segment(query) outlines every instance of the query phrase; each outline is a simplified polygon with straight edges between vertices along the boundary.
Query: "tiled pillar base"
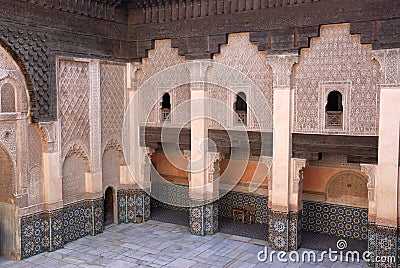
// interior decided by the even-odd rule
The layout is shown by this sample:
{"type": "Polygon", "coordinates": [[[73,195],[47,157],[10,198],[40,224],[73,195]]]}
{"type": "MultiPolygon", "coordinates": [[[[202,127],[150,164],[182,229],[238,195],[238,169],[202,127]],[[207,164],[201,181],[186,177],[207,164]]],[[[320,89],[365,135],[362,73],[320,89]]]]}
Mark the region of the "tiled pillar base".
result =
{"type": "Polygon", "coordinates": [[[399,228],[378,225],[372,222],[369,223],[368,238],[368,250],[371,254],[370,259],[373,260],[377,258],[382,259],[382,257],[388,259],[389,255],[398,262],[396,263],[388,263],[390,262],[382,263],[370,261],[369,264],[370,267],[400,267],[399,252],[398,246],[400,241],[398,232],[399,228]]]}
{"type": "Polygon", "coordinates": [[[190,207],[190,229],[192,234],[199,235],[210,235],[215,234],[218,230],[218,203],[214,201],[214,203],[203,205],[198,206],[194,205],[190,207]]]}
{"type": "Polygon", "coordinates": [[[119,190],[117,194],[118,210],[118,223],[137,223],[136,216],[142,216],[142,221],[146,221],[150,219],[150,197],[145,191],[141,190],[119,190]]]}
{"type": "Polygon", "coordinates": [[[90,202],[92,204],[90,204],[92,208],[92,221],[93,225],[91,235],[96,235],[103,232],[104,228],[104,205],[103,198],[99,198],[94,200],[90,202]]]}
{"type": "Polygon", "coordinates": [[[60,210],[51,211],[49,214],[49,223],[51,231],[51,241],[49,250],[52,251],[62,248],[63,248],[64,244],[64,238],[63,213],[63,209],[58,209],[60,210]]]}
{"type": "Polygon", "coordinates": [[[296,250],[299,248],[301,241],[301,222],[299,218],[301,212],[289,212],[272,211],[271,209],[269,219],[269,239],[268,237],[270,247],[276,250],[287,251],[296,250]]]}

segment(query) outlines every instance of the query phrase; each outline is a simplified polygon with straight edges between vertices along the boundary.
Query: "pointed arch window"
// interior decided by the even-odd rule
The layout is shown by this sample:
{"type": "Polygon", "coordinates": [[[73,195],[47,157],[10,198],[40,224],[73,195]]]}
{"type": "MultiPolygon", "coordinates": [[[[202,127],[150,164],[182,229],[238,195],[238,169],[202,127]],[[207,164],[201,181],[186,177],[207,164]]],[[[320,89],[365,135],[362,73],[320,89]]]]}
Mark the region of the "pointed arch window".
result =
{"type": "Polygon", "coordinates": [[[342,128],[343,122],[343,112],[342,95],[340,92],[336,91],[332,91],[328,94],[327,103],[325,108],[326,112],[326,127],[329,128],[342,128]]]}
{"type": "Polygon", "coordinates": [[[171,104],[171,99],[169,93],[164,93],[162,97],[161,106],[160,104],[161,114],[161,122],[170,122],[170,118],[171,104]]]}
{"type": "Polygon", "coordinates": [[[245,125],[247,125],[247,109],[246,94],[243,92],[239,92],[236,96],[236,101],[234,105],[235,112],[237,113],[238,117],[238,122],[236,123],[242,123],[245,125]]]}

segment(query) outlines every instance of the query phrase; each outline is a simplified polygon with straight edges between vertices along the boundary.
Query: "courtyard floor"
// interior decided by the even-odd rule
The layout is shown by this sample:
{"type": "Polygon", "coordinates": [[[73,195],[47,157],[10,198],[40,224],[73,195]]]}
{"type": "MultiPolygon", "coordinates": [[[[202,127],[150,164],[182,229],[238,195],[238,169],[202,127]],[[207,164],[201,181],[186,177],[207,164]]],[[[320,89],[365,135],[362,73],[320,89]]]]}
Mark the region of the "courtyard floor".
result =
{"type": "MultiPolygon", "coordinates": [[[[117,268],[136,267],[219,267],[330,267],[367,267],[367,263],[356,263],[332,262],[328,259],[318,263],[280,263],[274,254],[273,262],[260,262],[257,257],[257,253],[263,250],[267,243],[265,241],[232,235],[221,233],[205,237],[190,235],[189,227],[154,221],[148,221],[141,224],[123,224],[110,226],[103,233],[96,236],[88,236],[66,244],[63,249],[52,252],[45,252],[21,261],[11,261],[0,257],[0,267],[83,267],[113,267],[117,268]]],[[[306,249],[299,249],[300,254],[306,249]]]]}

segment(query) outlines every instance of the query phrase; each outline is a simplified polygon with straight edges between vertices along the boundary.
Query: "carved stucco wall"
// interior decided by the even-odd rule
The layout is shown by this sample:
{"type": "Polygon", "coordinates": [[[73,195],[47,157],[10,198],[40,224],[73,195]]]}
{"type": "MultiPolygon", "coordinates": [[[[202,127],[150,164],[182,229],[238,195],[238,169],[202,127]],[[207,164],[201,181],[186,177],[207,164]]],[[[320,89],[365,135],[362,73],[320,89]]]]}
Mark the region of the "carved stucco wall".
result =
{"type": "Polygon", "coordinates": [[[86,190],[85,178],[85,174],[87,170],[87,165],[82,157],[77,154],[73,153],[66,157],[62,167],[62,192],[63,200],[64,204],[84,199],[86,190]]]}
{"type": "MultiPolygon", "coordinates": [[[[1,100],[1,104],[5,105],[7,108],[11,108],[12,103],[16,104],[16,111],[23,112],[28,112],[28,107],[29,103],[27,94],[27,90],[25,80],[19,67],[12,58],[3,47],[0,46],[0,87],[2,91],[8,87],[16,92],[14,99],[8,98],[12,96],[4,96],[5,98],[1,100]]],[[[5,107],[1,107],[2,112],[5,107]]],[[[6,92],[2,92],[2,96],[6,92]]]]}
{"type": "Polygon", "coordinates": [[[371,45],[360,45],[360,35],[349,35],[350,24],[339,24],[335,25],[321,26],[320,37],[311,38],[310,48],[302,49],[298,64],[293,69],[293,85],[295,93],[294,100],[294,132],[311,133],[333,133],[338,132],[350,135],[377,135],[378,131],[379,107],[379,94],[378,83],[380,74],[378,63],[372,59],[371,45]],[[332,130],[326,130],[324,121],[326,100],[328,93],[334,90],[339,91],[343,95],[344,123],[344,131],[332,130]]]}
{"type": "MultiPolygon", "coordinates": [[[[14,167],[18,166],[17,165],[17,142],[16,123],[14,122],[5,122],[0,121],[0,141],[10,156],[10,160],[11,160],[14,167]]],[[[15,180],[13,183],[14,187],[15,185],[15,180]]]]}
{"type": "Polygon", "coordinates": [[[15,185],[14,178],[14,169],[10,156],[6,150],[0,142],[0,189],[1,187],[0,196],[0,202],[6,202],[10,203],[14,195],[14,190],[13,186],[15,185]]]}
{"type": "MultiPolygon", "coordinates": [[[[0,40],[2,44],[6,44],[9,50],[13,52],[14,55],[24,70],[24,72],[20,72],[20,77],[19,81],[25,81],[24,76],[21,74],[25,73],[29,83],[29,95],[31,99],[32,119],[35,121],[47,121],[55,118],[55,103],[51,99],[52,97],[50,83],[50,72],[48,39],[45,33],[24,30],[16,26],[12,27],[2,27],[0,29],[0,40]]],[[[5,50],[1,47],[0,58],[3,58],[5,50]]],[[[4,69],[10,70],[1,66],[0,64],[0,73],[4,73],[4,69]]],[[[18,65],[14,62],[13,66],[15,67],[18,65]]],[[[12,60],[11,56],[6,56],[12,60]]]]}
{"type": "MultiPolygon", "coordinates": [[[[179,107],[173,114],[172,121],[173,124],[183,124],[190,121],[190,102],[185,102],[190,100],[190,89],[189,85],[182,85],[172,90],[171,94],[172,92],[171,108],[173,109],[179,107]]],[[[190,124],[186,126],[190,128],[190,124]]]]}
{"type": "MultiPolygon", "coordinates": [[[[29,135],[27,127],[29,126],[29,106],[30,106],[26,83],[23,75],[18,65],[4,48],[0,47],[0,145],[2,149],[2,159],[7,158],[9,163],[1,163],[0,168],[3,172],[0,176],[3,180],[2,188],[7,196],[5,202],[10,202],[14,195],[20,195],[19,204],[21,206],[27,205],[27,192],[25,190],[27,186],[29,178],[28,156],[28,148],[27,143],[29,139],[29,135]]],[[[42,173],[40,169],[35,171],[38,178],[42,173]]],[[[37,159],[40,161],[41,157],[37,159]]]]}
{"type": "Polygon", "coordinates": [[[43,179],[42,144],[42,139],[37,126],[32,124],[28,126],[29,153],[28,168],[28,174],[26,183],[22,186],[28,188],[28,205],[30,206],[39,204],[44,202],[44,183],[43,179]]]}
{"type": "Polygon", "coordinates": [[[400,84],[400,49],[387,49],[385,50],[376,50],[372,51],[373,57],[379,61],[380,66],[380,70],[382,74],[379,81],[380,84],[386,86],[390,85],[399,86],[400,84]]]}
{"type": "MultiPolygon", "coordinates": [[[[185,62],[184,57],[178,55],[178,49],[171,47],[171,42],[170,38],[165,40],[155,40],[155,47],[153,50],[149,50],[147,58],[143,58],[142,64],[139,66],[139,70],[137,73],[137,83],[138,89],[148,79],[157,73],[166,69],[166,68],[185,62]]],[[[171,98],[172,109],[182,102],[190,97],[189,85],[184,85],[175,89],[165,88],[161,88],[155,89],[161,99],[163,93],[169,91],[171,98]]],[[[159,110],[158,112],[159,104],[157,103],[151,103],[142,98],[140,104],[153,107],[153,109],[146,121],[150,123],[155,123],[159,122],[159,110]]],[[[176,119],[178,122],[182,121],[181,117],[176,119]]],[[[173,77],[166,77],[166,79],[173,79],[173,77]]],[[[185,75],[187,74],[177,74],[175,75],[185,75]]]]}
{"type": "MultiPolygon", "coordinates": [[[[249,42],[249,33],[238,33],[236,34],[230,34],[228,38],[228,44],[221,46],[221,53],[214,55],[213,60],[214,62],[223,64],[233,68],[241,72],[254,82],[265,97],[267,103],[272,111],[273,107],[272,74],[272,70],[266,59],[265,52],[258,51],[257,45],[249,42]]],[[[255,109],[261,111],[265,109],[265,102],[260,100],[252,93],[250,88],[241,84],[229,89],[225,89],[219,86],[209,84],[208,87],[210,97],[226,104],[232,110],[238,92],[244,92],[246,95],[246,101],[249,108],[255,109]],[[263,106],[257,109],[257,105],[263,106]]],[[[225,126],[233,123],[228,121],[227,115],[212,111],[212,115],[225,126]]],[[[247,125],[250,127],[258,127],[259,124],[249,110],[248,121],[247,125]]],[[[228,76],[228,74],[211,74],[214,76],[228,76]]],[[[220,81],[224,81],[225,77],[221,77],[220,81]]],[[[212,127],[218,127],[215,123],[212,127]]]]}
{"type": "MultiPolygon", "coordinates": [[[[266,53],[258,51],[257,45],[250,42],[249,39],[249,33],[238,33],[236,34],[230,34],[228,38],[228,44],[221,46],[221,53],[215,54],[213,58],[214,62],[227,65],[243,73],[251,79],[259,88],[264,94],[272,110],[273,104],[272,77],[272,70],[266,58],[266,53]]],[[[234,103],[230,104],[230,106],[234,103]]]]}
{"type": "Polygon", "coordinates": [[[105,150],[102,159],[102,173],[103,185],[103,189],[105,189],[109,186],[114,186],[114,187],[118,185],[120,176],[120,153],[112,148],[110,148],[105,150]]]}
{"type": "Polygon", "coordinates": [[[64,159],[66,155],[72,148],[81,147],[87,156],[90,149],[90,142],[89,137],[90,133],[89,114],[90,83],[89,74],[89,62],[66,60],[58,60],[58,72],[57,76],[58,80],[59,102],[59,115],[61,122],[61,135],[62,159],[64,159]]]}
{"type": "Polygon", "coordinates": [[[61,132],[62,190],[63,200],[64,204],[79,200],[84,199],[86,190],[85,185],[85,172],[90,171],[89,154],[90,156],[90,123],[89,119],[90,83],[89,62],[83,61],[64,59],[58,59],[58,71],[57,75],[59,98],[59,115],[61,123],[61,132]]]}
{"type": "Polygon", "coordinates": [[[100,63],[100,81],[101,103],[101,127],[102,153],[106,146],[114,141],[116,141],[119,146],[121,145],[121,133],[123,125],[123,120],[125,109],[125,85],[126,69],[124,64],[108,63],[100,63]]]}
{"type": "MultiPolygon", "coordinates": [[[[13,103],[18,113],[9,114],[0,113],[0,117],[6,120],[0,122],[0,140],[10,155],[14,167],[16,167],[17,161],[17,126],[15,122],[16,118],[20,115],[26,115],[22,118],[29,116],[28,110],[29,102],[27,92],[26,83],[21,71],[18,66],[4,48],[0,46],[0,87],[2,90],[4,86],[12,88],[15,91],[14,100],[7,98],[2,100],[1,103],[9,108],[13,103]]],[[[19,132],[22,136],[26,135],[26,132],[19,132]]],[[[13,185],[15,186],[15,181],[13,181],[13,185]]]]}
{"type": "Polygon", "coordinates": [[[309,166],[333,167],[345,168],[360,169],[360,164],[354,163],[348,163],[347,160],[347,155],[345,154],[327,153],[323,153],[321,159],[319,160],[309,160],[308,163],[309,166]]]}

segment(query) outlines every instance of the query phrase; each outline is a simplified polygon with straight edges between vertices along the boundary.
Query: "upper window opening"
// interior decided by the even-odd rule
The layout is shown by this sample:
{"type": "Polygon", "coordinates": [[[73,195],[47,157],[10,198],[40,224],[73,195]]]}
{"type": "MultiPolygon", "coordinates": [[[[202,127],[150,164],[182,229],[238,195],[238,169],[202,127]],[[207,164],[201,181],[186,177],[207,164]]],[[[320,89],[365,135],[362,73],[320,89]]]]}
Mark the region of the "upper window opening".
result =
{"type": "Polygon", "coordinates": [[[236,97],[235,108],[235,110],[238,116],[238,123],[242,122],[242,123],[246,125],[247,123],[247,111],[246,94],[243,92],[239,92],[236,97]]]}
{"type": "Polygon", "coordinates": [[[244,92],[239,92],[236,97],[236,111],[246,111],[247,113],[247,109],[246,96],[244,92]]]}
{"type": "Polygon", "coordinates": [[[165,93],[162,97],[161,108],[161,121],[164,122],[169,122],[170,120],[170,116],[169,118],[171,107],[171,102],[169,93],[165,93]]]}
{"type": "Polygon", "coordinates": [[[329,93],[328,98],[328,102],[326,106],[326,111],[343,111],[342,100],[342,96],[340,92],[337,91],[333,91],[329,93]]]}
{"type": "Polygon", "coordinates": [[[326,127],[341,128],[343,123],[343,111],[342,98],[342,94],[337,91],[333,91],[328,94],[328,98],[326,106],[326,115],[327,113],[326,122],[326,127]]]}

